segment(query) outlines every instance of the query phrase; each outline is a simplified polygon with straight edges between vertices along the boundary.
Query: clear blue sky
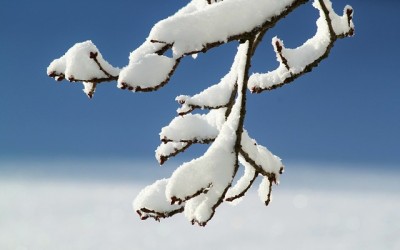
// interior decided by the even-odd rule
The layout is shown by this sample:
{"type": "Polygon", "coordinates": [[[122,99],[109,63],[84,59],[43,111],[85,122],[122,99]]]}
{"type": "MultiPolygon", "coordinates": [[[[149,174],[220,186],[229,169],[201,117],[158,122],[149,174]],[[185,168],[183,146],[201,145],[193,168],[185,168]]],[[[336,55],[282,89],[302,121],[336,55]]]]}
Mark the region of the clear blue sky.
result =
{"type": "MultiPolygon", "coordinates": [[[[121,158],[153,160],[154,151],[159,143],[158,132],[175,116],[178,105],[174,100],[176,95],[185,94],[192,95],[215,83],[224,75],[231,64],[236,44],[222,46],[199,56],[196,60],[185,58],[168,85],[156,93],[132,93],[117,89],[114,83],[98,87],[94,100],[89,100],[82,91],[82,84],[58,83],[46,76],[46,68],[52,60],[61,56],[76,42],[92,40],[111,64],[122,67],[128,63],[129,53],[143,42],[154,23],[172,14],[187,2],[182,0],[168,1],[86,0],[54,1],[3,0],[0,9],[0,161],[38,158],[69,158],[73,159],[96,158],[121,158]]],[[[398,45],[400,34],[398,26],[400,2],[393,0],[333,0],[335,10],[340,14],[346,3],[355,8],[356,37],[338,41],[327,60],[323,61],[317,69],[289,85],[277,90],[249,96],[249,108],[245,126],[254,138],[286,161],[327,162],[344,162],[400,166],[400,83],[398,73],[400,50],[398,45]]],[[[273,70],[277,65],[270,40],[275,34],[284,40],[286,47],[296,47],[314,34],[317,11],[308,3],[297,10],[268,33],[253,62],[253,71],[273,70]]],[[[196,151],[189,151],[188,155],[193,155],[196,151]]]]}

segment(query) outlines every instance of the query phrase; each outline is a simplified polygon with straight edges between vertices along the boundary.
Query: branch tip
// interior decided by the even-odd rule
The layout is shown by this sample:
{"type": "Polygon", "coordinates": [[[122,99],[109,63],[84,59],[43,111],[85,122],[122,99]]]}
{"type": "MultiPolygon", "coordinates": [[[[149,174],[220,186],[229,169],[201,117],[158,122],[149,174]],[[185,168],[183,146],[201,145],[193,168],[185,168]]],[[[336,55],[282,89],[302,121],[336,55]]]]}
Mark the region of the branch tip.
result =
{"type": "Polygon", "coordinates": [[[281,41],[277,39],[275,42],[275,46],[278,53],[282,53],[281,52],[283,48],[280,42],[281,41]]]}
{"type": "Polygon", "coordinates": [[[54,78],[57,76],[56,71],[53,71],[49,73],[48,76],[54,78]]]}
{"type": "Polygon", "coordinates": [[[123,82],[119,84],[121,85],[117,87],[121,88],[120,89],[124,90],[128,88],[128,85],[125,83],[123,82]]]}
{"type": "Polygon", "coordinates": [[[98,54],[98,52],[90,52],[89,58],[90,57],[92,59],[97,58],[98,54]]]}

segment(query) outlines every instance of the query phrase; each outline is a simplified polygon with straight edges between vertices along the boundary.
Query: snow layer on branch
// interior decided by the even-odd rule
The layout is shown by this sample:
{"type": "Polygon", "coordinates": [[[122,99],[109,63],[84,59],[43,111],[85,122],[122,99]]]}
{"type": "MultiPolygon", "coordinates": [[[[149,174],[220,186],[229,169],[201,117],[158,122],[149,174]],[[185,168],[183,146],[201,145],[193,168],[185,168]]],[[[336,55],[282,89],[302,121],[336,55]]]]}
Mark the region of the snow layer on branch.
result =
{"type": "MultiPolygon", "coordinates": [[[[337,15],[332,8],[332,5],[330,1],[324,1],[329,11],[329,15],[332,21],[332,26],[335,34],[331,34],[328,22],[318,0],[314,0],[313,6],[319,10],[320,16],[316,22],[317,27],[317,31],[315,35],[300,46],[294,49],[285,48],[283,42],[275,36],[272,40],[272,44],[274,47],[278,60],[280,64],[278,68],[265,74],[256,73],[251,76],[249,80],[248,87],[251,90],[259,88],[264,89],[269,89],[275,86],[281,85],[289,78],[299,74],[304,73],[305,68],[311,65],[316,61],[322,58],[336,38],[338,36],[345,34],[354,28],[353,22],[347,18],[346,12],[342,17],[337,15]]],[[[352,7],[346,6],[345,12],[352,7]]]]}
{"type": "Polygon", "coordinates": [[[200,10],[209,5],[207,2],[207,0],[192,0],[192,1],[182,8],[175,13],[174,15],[187,15],[200,10]]]}
{"type": "Polygon", "coordinates": [[[283,165],[280,158],[271,153],[267,148],[263,146],[258,144],[255,140],[250,138],[247,131],[244,131],[242,135],[242,148],[244,152],[248,154],[249,158],[253,160],[256,165],[261,168],[265,172],[260,174],[270,173],[275,174],[276,180],[278,181],[281,169],[283,165]]]}
{"type": "Polygon", "coordinates": [[[248,190],[255,179],[257,175],[257,174],[254,168],[241,156],[240,155],[239,160],[239,161],[244,168],[244,173],[242,177],[238,180],[234,186],[230,188],[226,194],[226,200],[231,201],[235,200],[237,201],[241,201],[236,198],[239,198],[243,196],[245,192],[248,190]]]}
{"type": "Polygon", "coordinates": [[[48,66],[47,71],[48,75],[54,74],[59,75],[64,75],[66,79],[88,81],[95,79],[108,78],[106,77],[110,77],[104,73],[95,62],[92,57],[96,54],[96,58],[99,63],[104,70],[113,76],[117,76],[120,70],[112,66],[105,60],[103,58],[101,54],[95,45],[90,41],[86,41],[84,42],[76,44],[67,51],[61,58],[53,60],[53,62],[48,66]]]}
{"type": "Polygon", "coordinates": [[[185,149],[187,146],[188,148],[188,143],[184,142],[175,142],[171,141],[166,143],[160,143],[162,144],[158,146],[155,152],[155,156],[157,160],[161,165],[170,157],[185,149]]]}
{"type": "Polygon", "coordinates": [[[197,51],[201,51],[206,44],[217,42],[225,42],[229,37],[251,31],[285,10],[294,0],[228,0],[201,7],[194,11],[179,11],[174,15],[157,23],[151,31],[148,40],[153,40],[160,41],[173,45],[172,49],[175,57],[179,57],[185,54],[197,51]]]}
{"type": "Polygon", "coordinates": [[[216,189],[220,191],[219,195],[222,195],[223,190],[227,187],[232,178],[236,159],[233,148],[236,140],[236,136],[234,126],[229,126],[231,122],[227,121],[224,125],[220,133],[214,142],[203,156],[186,163],[179,167],[173,174],[167,188],[167,197],[175,197],[180,200],[185,201],[187,197],[191,197],[199,193],[200,190],[216,189]]]}
{"type": "Polygon", "coordinates": [[[91,82],[82,82],[84,86],[83,92],[90,98],[92,98],[92,97],[94,93],[96,88],[96,84],[91,82]]]}
{"type": "Polygon", "coordinates": [[[124,83],[135,88],[145,89],[149,89],[157,87],[161,83],[165,81],[169,78],[170,73],[173,69],[175,65],[176,61],[168,57],[155,54],[149,54],[144,56],[141,60],[132,62],[122,70],[118,81],[120,87],[124,83]]]}
{"type": "Polygon", "coordinates": [[[206,193],[201,194],[187,201],[185,205],[184,216],[190,221],[199,223],[201,225],[205,225],[205,222],[207,222],[213,214],[215,209],[214,207],[219,201],[222,194],[220,189],[216,188],[212,188],[206,193]]]}
{"type": "MultiPolygon", "coordinates": [[[[183,202],[187,201],[185,208],[185,214],[188,219],[203,225],[213,216],[215,208],[222,200],[226,191],[231,184],[238,163],[234,148],[237,140],[237,131],[239,124],[239,120],[242,103],[242,93],[239,91],[236,101],[229,116],[223,125],[216,139],[203,156],[181,165],[173,174],[166,188],[166,195],[172,202],[177,201],[183,202]]],[[[237,73],[239,81],[238,83],[239,89],[243,82],[248,43],[239,45],[238,52],[241,58],[237,73]]]]}
{"type": "Polygon", "coordinates": [[[201,142],[215,139],[217,136],[219,131],[218,129],[225,120],[224,115],[225,109],[220,109],[218,110],[213,110],[208,113],[204,115],[196,114],[190,114],[183,116],[179,116],[174,118],[169,125],[163,128],[160,133],[160,139],[164,141],[197,141],[201,142]]]}
{"type": "Polygon", "coordinates": [[[177,111],[179,114],[183,114],[189,112],[194,108],[218,108],[226,106],[231,96],[236,80],[237,79],[228,73],[219,83],[212,86],[206,89],[200,93],[193,96],[192,97],[184,95],[178,96],[175,100],[182,104],[182,108],[181,106],[177,111]]]}
{"type": "Polygon", "coordinates": [[[174,211],[178,211],[182,206],[178,205],[171,205],[169,201],[165,198],[165,188],[168,182],[168,179],[159,180],[143,189],[135,199],[133,203],[133,207],[135,211],[138,211],[143,219],[145,219],[150,216],[150,217],[154,217],[157,219],[161,217],[166,217],[174,211]]]}
{"type": "MultiPolygon", "coordinates": [[[[351,29],[355,29],[354,24],[351,20],[350,23],[347,16],[347,11],[350,10],[353,12],[352,6],[346,5],[343,12],[343,16],[341,16],[337,15],[332,6],[332,2],[330,1],[324,0],[325,5],[327,8],[329,12],[329,16],[332,22],[332,26],[336,35],[338,35],[346,33],[351,29]]],[[[320,3],[317,1],[313,1],[313,6],[318,9],[321,9],[320,3]]]]}
{"type": "Polygon", "coordinates": [[[223,107],[227,105],[232,95],[233,90],[234,91],[237,80],[237,75],[238,67],[241,61],[240,53],[237,53],[235,57],[232,65],[229,72],[220,80],[220,82],[191,97],[184,95],[179,96],[175,99],[183,106],[176,111],[180,114],[183,114],[189,112],[194,108],[218,108],[223,107]]]}
{"type": "Polygon", "coordinates": [[[165,44],[145,41],[142,45],[132,52],[129,57],[129,64],[122,69],[118,81],[118,88],[124,88],[126,84],[134,89],[132,90],[154,89],[164,82],[166,82],[169,78],[174,69],[175,65],[177,64],[176,60],[156,53],[161,50],[162,50],[165,44]]]}
{"type": "Polygon", "coordinates": [[[259,197],[263,203],[264,202],[267,206],[271,200],[271,185],[270,180],[266,177],[265,176],[262,180],[262,181],[259,186],[258,193],[259,197]]]}

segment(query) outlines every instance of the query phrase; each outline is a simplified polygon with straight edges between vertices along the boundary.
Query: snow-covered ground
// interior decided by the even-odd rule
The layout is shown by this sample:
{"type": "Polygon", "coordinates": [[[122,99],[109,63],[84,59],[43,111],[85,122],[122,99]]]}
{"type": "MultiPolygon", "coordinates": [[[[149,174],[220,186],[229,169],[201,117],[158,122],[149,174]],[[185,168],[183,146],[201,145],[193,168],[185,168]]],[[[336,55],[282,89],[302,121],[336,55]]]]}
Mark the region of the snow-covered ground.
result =
{"type": "MultiPolygon", "coordinates": [[[[136,167],[129,170],[125,164],[115,165],[106,171],[102,167],[97,171],[93,168],[82,168],[64,163],[62,167],[53,166],[24,168],[16,165],[0,168],[0,250],[64,250],[157,249],[270,249],[278,250],[323,249],[375,250],[400,249],[400,172],[388,169],[385,174],[380,168],[369,168],[364,172],[361,167],[349,169],[344,166],[322,166],[308,167],[298,164],[288,164],[280,186],[274,188],[273,192],[274,198],[269,207],[265,207],[253,189],[236,207],[224,204],[218,208],[215,216],[205,228],[190,225],[183,215],[177,215],[160,223],[151,220],[143,221],[132,211],[131,202],[141,189],[152,182],[154,178],[146,176],[146,166],[139,172],[136,167]]],[[[161,170],[153,167],[152,171],[161,170]]]]}

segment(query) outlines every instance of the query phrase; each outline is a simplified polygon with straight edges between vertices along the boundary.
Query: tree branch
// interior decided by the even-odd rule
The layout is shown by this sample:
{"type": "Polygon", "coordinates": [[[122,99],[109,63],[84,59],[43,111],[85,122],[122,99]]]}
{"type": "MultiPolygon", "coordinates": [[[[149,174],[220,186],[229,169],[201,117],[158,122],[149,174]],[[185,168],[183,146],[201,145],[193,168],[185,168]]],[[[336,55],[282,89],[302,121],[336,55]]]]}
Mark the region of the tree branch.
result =
{"type": "Polygon", "coordinates": [[[354,35],[354,30],[352,20],[352,16],[353,12],[351,7],[346,7],[344,16],[340,17],[336,17],[336,19],[343,18],[347,18],[348,28],[340,33],[334,31],[332,18],[330,17],[330,13],[336,15],[332,10],[328,10],[324,0],[318,0],[320,7],[320,20],[325,20],[325,25],[327,25],[329,31],[328,34],[324,34],[324,28],[319,23],[316,35],[311,39],[310,39],[300,47],[295,49],[289,49],[285,48],[282,41],[276,38],[273,39],[273,45],[279,59],[280,65],[276,70],[263,74],[254,74],[250,77],[249,89],[254,93],[261,93],[262,91],[275,89],[292,82],[299,77],[307,73],[312,71],[312,69],[318,66],[323,59],[327,58],[337,39],[354,35]],[[314,40],[318,40],[322,36],[328,36],[329,38],[324,50],[322,52],[317,49],[309,49],[319,46],[313,44],[314,40]],[[301,58],[306,58],[309,57],[315,57],[312,61],[304,65],[293,62],[301,58]],[[293,54],[298,53],[297,56],[293,54]]]}

